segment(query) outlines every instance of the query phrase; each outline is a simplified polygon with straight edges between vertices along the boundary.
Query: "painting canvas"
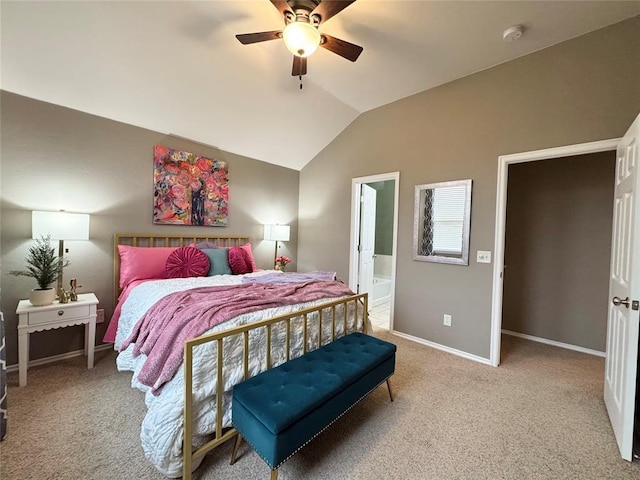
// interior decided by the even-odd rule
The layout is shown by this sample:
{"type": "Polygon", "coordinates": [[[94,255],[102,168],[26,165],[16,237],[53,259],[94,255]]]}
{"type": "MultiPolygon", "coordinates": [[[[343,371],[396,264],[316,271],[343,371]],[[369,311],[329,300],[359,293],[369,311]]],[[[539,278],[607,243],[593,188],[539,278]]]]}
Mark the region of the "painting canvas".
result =
{"type": "Polygon", "coordinates": [[[228,168],[226,162],[204,157],[199,155],[156,145],[154,149],[154,206],[153,223],[158,224],[169,224],[203,226],[226,226],[228,219],[228,168]]]}

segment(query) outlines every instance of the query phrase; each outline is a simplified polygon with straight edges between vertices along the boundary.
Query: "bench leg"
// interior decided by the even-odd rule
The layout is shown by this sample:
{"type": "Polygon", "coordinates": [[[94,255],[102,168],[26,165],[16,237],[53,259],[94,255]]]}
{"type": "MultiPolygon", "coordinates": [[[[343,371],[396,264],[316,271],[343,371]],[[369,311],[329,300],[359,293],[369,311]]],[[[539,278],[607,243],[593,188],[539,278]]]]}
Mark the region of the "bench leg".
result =
{"type": "Polygon", "coordinates": [[[271,472],[270,480],[277,480],[278,476],[278,470],[276,469],[272,469],[271,472]]]}
{"type": "Polygon", "coordinates": [[[230,460],[230,465],[232,465],[236,462],[236,458],[239,447],[242,441],[242,437],[239,433],[237,437],[232,453],[231,462],[230,460]]]}
{"type": "Polygon", "coordinates": [[[390,379],[387,379],[386,381],[390,398],[391,402],[395,401],[394,400],[393,394],[390,383],[390,379]]]}

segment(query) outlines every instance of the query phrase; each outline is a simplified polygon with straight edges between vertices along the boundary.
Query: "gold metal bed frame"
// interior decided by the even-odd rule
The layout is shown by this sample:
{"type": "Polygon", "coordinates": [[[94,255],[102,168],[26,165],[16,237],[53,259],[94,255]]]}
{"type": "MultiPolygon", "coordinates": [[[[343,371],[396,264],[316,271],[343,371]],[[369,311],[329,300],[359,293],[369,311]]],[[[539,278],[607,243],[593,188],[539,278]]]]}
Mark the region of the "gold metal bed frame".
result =
{"type": "MultiPolygon", "coordinates": [[[[243,380],[249,377],[249,333],[260,328],[266,329],[265,342],[266,351],[265,370],[272,368],[271,355],[271,336],[273,325],[282,323],[286,325],[285,338],[286,349],[285,356],[286,360],[290,359],[291,349],[292,327],[301,329],[303,354],[308,351],[308,321],[310,316],[316,316],[318,320],[318,331],[322,332],[323,321],[331,321],[331,341],[336,340],[336,325],[341,321],[343,325],[343,332],[347,332],[348,323],[347,314],[351,303],[354,311],[353,330],[367,331],[368,295],[359,294],[328,302],[309,308],[245,325],[191,339],[185,342],[184,355],[185,382],[184,386],[185,398],[183,422],[183,480],[192,480],[192,462],[238,434],[234,427],[224,428],[222,408],[224,388],[224,354],[223,343],[225,339],[242,334],[243,342],[243,380]],[[193,398],[193,349],[201,344],[216,342],[217,367],[216,416],[216,429],[212,439],[197,449],[192,448],[193,420],[193,402],[187,400],[193,398]],[[362,316],[361,328],[358,326],[359,310],[362,316]],[[336,313],[340,308],[343,312],[342,318],[336,313]]],[[[119,260],[118,245],[153,247],[183,246],[191,243],[211,242],[221,247],[238,246],[249,242],[249,236],[195,236],[116,234],[114,238],[114,292],[117,299],[121,292],[119,285],[119,260]]],[[[316,348],[321,347],[323,335],[319,334],[316,348]]]]}

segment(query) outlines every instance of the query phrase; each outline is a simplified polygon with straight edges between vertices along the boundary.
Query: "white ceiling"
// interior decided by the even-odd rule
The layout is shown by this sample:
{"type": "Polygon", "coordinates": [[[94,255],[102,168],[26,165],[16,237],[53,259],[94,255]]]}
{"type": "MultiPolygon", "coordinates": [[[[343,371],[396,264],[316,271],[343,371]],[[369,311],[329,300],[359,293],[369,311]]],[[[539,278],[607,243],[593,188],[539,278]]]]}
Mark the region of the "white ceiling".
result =
{"type": "Polygon", "coordinates": [[[308,74],[303,79],[303,91],[291,73],[292,57],[280,40],[242,46],[234,34],[282,29],[283,21],[269,0],[199,1],[96,2],[54,1],[34,2],[2,0],[0,5],[1,27],[0,88],[12,92],[153,130],[184,137],[227,151],[299,170],[363,112],[640,14],[640,1],[433,1],[359,0],[319,27],[322,32],[365,47],[355,64],[321,48],[309,60],[308,74]],[[527,30],[520,40],[510,43],[502,41],[502,31],[514,24],[523,24],[527,30]]]}

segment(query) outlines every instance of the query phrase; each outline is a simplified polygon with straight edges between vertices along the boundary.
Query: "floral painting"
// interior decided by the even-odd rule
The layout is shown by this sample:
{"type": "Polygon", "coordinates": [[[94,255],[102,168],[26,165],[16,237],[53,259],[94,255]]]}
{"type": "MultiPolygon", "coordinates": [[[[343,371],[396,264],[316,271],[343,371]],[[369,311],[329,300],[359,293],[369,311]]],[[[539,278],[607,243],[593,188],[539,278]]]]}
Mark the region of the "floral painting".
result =
{"type": "Polygon", "coordinates": [[[154,206],[153,223],[158,224],[169,224],[203,226],[226,226],[228,219],[228,168],[225,162],[182,151],[156,145],[154,149],[154,206]]]}

